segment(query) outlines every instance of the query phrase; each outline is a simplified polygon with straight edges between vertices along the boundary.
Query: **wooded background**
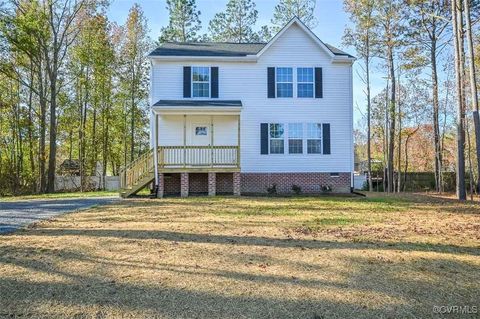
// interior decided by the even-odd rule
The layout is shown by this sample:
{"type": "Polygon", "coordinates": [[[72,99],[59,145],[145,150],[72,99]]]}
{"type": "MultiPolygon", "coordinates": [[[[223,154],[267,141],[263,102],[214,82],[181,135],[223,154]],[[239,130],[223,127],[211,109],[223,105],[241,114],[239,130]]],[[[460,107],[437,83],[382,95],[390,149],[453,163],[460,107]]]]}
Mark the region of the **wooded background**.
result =
{"type": "MultiPolygon", "coordinates": [[[[162,28],[159,39],[149,39],[149,26],[139,4],[131,7],[126,23],[119,25],[105,17],[110,2],[101,0],[0,0],[0,195],[49,192],[54,191],[54,179],[60,164],[67,160],[78,162],[80,176],[94,175],[98,161],[104,166],[103,175],[117,175],[123,166],[148,149],[148,97],[149,65],[146,56],[156,45],[166,41],[193,41],[266,42],[295,15],[311,28],[318,24],[314,11],[317,0],[279,0],[268,25],[257,25],[258,12],[254,0],[232,0],[209,21],[207,28],[202,28],[201,11],[194,0],[166,0],[170,23],[162,28]]],[[[480,155],[480,134],[475,134],[478,105],[476,98],[480,65],[479,26],[480,7],[477,1],[457,0],[344,0],[344,8],[351,22],[344,35],[344,46],[358,57],[356,75],[364,84],[365,99],[354,106],[362,116],[355,127],[355,160],[370,163],[372,159],[380,163],[384,180],[388,180],[387,191],[403,191],[402,174],[409,172],[434,172],[435,190],[443,191],[444,172],[456,172],[459,197],[465,197],[465,174],[472,176],[466,187],[474,193],[480,184],[480,155]],[[374,97],[371,93],[371,78],[373,74],[383,76],[385,89],[374,97]]]]}

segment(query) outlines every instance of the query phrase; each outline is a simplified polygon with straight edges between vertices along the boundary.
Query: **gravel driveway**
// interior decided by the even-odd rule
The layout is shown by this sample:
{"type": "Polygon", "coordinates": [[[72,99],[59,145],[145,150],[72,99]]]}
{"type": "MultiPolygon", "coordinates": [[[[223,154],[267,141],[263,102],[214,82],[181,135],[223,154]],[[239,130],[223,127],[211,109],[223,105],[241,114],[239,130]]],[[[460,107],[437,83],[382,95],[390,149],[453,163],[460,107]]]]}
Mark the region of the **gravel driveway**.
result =
{"type": "Polygon", "coordinates": [[[7,202],[0,202],[0,234],[12,232],[21,227],[48,218],[65,213],[88,208],[94,206],[108,204],[118,200],[120,200],[116,197],[92,197],[88,198],[71,198],[59,199],[37,200],[26,200],[7,202]]]}

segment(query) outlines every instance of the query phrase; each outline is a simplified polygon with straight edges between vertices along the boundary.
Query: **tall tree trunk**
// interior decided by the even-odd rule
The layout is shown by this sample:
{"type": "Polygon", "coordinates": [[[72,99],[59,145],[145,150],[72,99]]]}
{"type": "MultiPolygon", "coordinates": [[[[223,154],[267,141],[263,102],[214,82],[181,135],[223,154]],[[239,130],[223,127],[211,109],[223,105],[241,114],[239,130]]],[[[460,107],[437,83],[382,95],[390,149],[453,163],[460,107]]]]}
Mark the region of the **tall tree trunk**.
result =
{"type": "Polygon", "coordinates": [[[136,81],[135,68],[135,64],[133,60],[132,63],[132,73],[131,94],[131,113],[130,134],[130,141],[131,143],[130,148],[131,146],[130,153],[130,161],[131,163],[134,159],[135,139],[135,115],[136,111],[135,98],[135,89],[136,81]]]}
{"type": "Polygon", "coordinates": [[[467,145],[468,162],[469,168],[469,178],[470,194],[470,198],[473,202],[474,188],[474,183],[473,185],[474,176],[472,167],[471,150],[470,133],[468,121],[466,121],[465,124],[466,133],[467,145]]]}
{"type": "MultiPolygon", "coordinates": [[[[368,179],[368,183],[369,191],[373,191],[372,170],[371,142],[371,102],[370,79],[370,71],[369,67],[370,63],[369,48],[369,42],[367,39],[367,52],[365,60],[366,66],[366,79],[367,101],[367,163],[368,179]]],[[[367,37],[368,39],[368,34],[367,37]]]]}
{"type": "Polygon", "coordinates": [[[47,110],[46,87],[46,76],[43,69],[42,63],[39,63],[38,77],[39,81],[39,101],[40,107],[39,128],[40,132],[39,147],[39,155],[38,153],[39,161],[39,192],[42,193],[46,191],[46,176],[45,172],[46,156],[46,116],[47,110]]]}
{"type": "Polygon", "coordinates": [[[436,41],[437,40],[433,39],[431,45],[430,60],[431,58],[432,75],[431,73],[432,83],[433,109],[433,128],[434,134],[435,164],[435,188],[437,192],[443,192],[442,179],[442,166],[443,161],[440,143],[439,116],[439,108],[438,85],[438,79],[436,57],[436,41]]]}
{"type": "Polygon", "coordinates": [[[385,121],[383,144],[383,160],[384,166],[382,170],[383,170],[383,192],[387,192],[388,176],[387,170],[388,160],[388,143],[389,137],[388,139],[389,131],[389,111],[388,113],[389,105],[389,79],[387,79],[387,83],[385,93],[386,97],[385,102],[385,112],[384,117],[385,121]]]}
{"type": "Polygon", "coordinates": [[[49,193],[53,193],[55,190],[56,159],[57,147],[56,143],[57,135],[57,87],[58,65],[58,52],[56,51],[57,43],[56,39],[54,37],[54,45],[52,63],[48,72],[49,76],[50,84],[50,114],[49,137],[49,157],[48,168],[47,191],[49,193]]]}
{"type": "Polygon", "coordinates": [[[480,192],[480,131],[479,108],[476,78],[475,62],[473,42],[471,26],[470,6],[469,1],[464,0],[464,6],[466,25],[466,34],[468,46],[469,67],[470,79],[470,89],[473,112],[475,133],[476,150],[477,166],[477,173],[476,190],[480,192]]]}
{"type": "Polygon", "coordinates": [[[389,72],[389,76],[391,80],[390,97],[389,106],[387,112],[389,115],[389,126],[388,149],[387,173],[388,177],[388,192],[393,192],[394,162],[394,154],[396,115],[396,82],[394,64],[393,52],[393,48],[389,45],[387,56],[388,60],[389,72]]]}
{"type": "Polygon", "coordinates": [[[398,96],[397,100],[398,110],[398,148],[397,152],[398,156],[398,161],[397,182],[397,187],[396,191],[399,192],[401,191],[401,186],[402,182],[401,177],[401,155],[402,131],[402,119],[401,98],[401,89],[400,80],[401,74],[399,70],[398,75],[398,96]]]}
{"type": "MultiPolygon", "coordinates": [[[[32,176],[35,176],[35,165],[34,154],[33,135],[33,131],[34,127],[33,122],[33,92],[32,88],[34,87],[34,67],[32,61],[30,64],[30,84],[31,88],[29,89],[28,98],[28,129],[29,151],[29,155],[30,167],[32,176]]],[[[35,179],[33,179],[32,190],[34,193],[36,189],[36,184],[35,179]]]]}
{"type": "Polygon", "coordinates": [[[463,54],[462,31],[463,27],[460,0],[452,0],[452,22],[454,38],[455,57],[456,88],[457,92],[456,96],[457,102],[457,134],[456,183],[456,191],[458,199],[462,200],[466,200],[465,179],[465,157],[464,150],[465,136],[464,127],[465,113],[463,99],[463,66],[462,68],[463,54]]]}
{"type": "Polygon", "coordinates": [[[97,113],[96,106],[93,110],[93,114],[92,133],[92,145],[91,166],[91,174],[92,176],[96,176],[96,169],[98,157],[97,136],[96,138],[97,130],[97,113]]]}

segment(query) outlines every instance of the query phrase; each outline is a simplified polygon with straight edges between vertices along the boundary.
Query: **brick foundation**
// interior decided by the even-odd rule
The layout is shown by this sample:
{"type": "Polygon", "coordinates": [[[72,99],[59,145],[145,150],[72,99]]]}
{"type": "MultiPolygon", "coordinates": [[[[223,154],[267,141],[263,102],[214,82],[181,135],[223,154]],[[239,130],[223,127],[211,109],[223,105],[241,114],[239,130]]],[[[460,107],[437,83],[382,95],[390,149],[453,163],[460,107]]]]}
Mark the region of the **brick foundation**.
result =
{"type": "Polygon", "coordinates": [[[232,195],[233,193],[233,174],[231,173],[216,173],[216,193],[219,194],[232,195]]]}
{"type": "Polygon", "coordinates": [[[208,174],[206,173],[188,173],[189,184],[188,188],[190,194],[207,194],[209,190],[208,185],[208,174]]]}
{"type": "Polygon", "coordinates": [[[163,198],[165,192],[164,189],[164,174],[160,173],[159,172],[158,179],[157,197],[158,198],[163,198]]]}
{"type": "Polygon", "coordinates": [[[242,195],[241,194],[241,186],[242,174],[239,172],[234,172],[233,175],[233,195],[238,196],[242,195]]]}
{"type": "Polygon", "coordinates": [[[181,180],[180,173],[168,173],[164,174],[159,175],[163,175],[164,193],[164,195],[180,195],[181,191],[181,180]]]}
{"type": "Polygon", "coordinates": [[[189,174],[187,173],[182,173],[180,174],[181,182],[181,197],[188,197],[189,193],[189,174]]]}
{"type": "Polygon", "coordinates": [[[241,173],[237,172],[233,173],[219,173],[211,172],[209,173],[181,173],[159,174],[159,181],[157,197],[163,197],[163,195],[180,195],[184,197],[197,194],[208,194],[211,196],[218,194],[232,194],[238,196],[241,194],[266,194],[268,188],[276,183],[276,190],[278,194],[293,194],[292,185],[300,186],[301,194],[314,194],[325,193],[324,187],[330,187],[332,193],[349,193],[351,184],[351,173],[340,173],[336,176],[333,176],[329,173],[241,173]]]}
{"type": "Polygon", "coordinates": [[[298,185],[301,189],[301,193],[308,194],[323,193],[322,187],[331,187],[333,193],[349,193],[351,184],[351,173],[339,173],[337,177],[330,176],[330,173],[241,173],[241,192],[244,194],[267,193],[267,188],[271,187],[274,184],[276,184],[277,193],[284,194],[293,193],[292,188],[293,185],[298,185]]]}
{"type": "Polygon", "coordinates": [[[209,172],[208,175],[208,195],[211,196],[215,196],[216,194],[216,173],[212,172],[209,172]]]}

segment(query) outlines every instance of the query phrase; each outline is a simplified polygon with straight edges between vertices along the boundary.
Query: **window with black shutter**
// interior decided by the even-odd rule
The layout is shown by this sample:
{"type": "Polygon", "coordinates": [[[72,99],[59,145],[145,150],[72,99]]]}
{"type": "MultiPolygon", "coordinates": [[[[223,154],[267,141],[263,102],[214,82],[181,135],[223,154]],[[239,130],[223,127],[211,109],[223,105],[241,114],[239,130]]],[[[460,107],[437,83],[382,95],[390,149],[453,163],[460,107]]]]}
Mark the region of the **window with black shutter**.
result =
{"type": "Polygon", "coordinates": [[[191,67],[189,66],[184,66],[183,69],[183,97],[186,98],[190,98],[191,96],[191,67]]]}
{"type": "Polygon", "coordinates": [[[315,70],[315,98],[323,98],[323,75],[322,68],[318,67],[316,67],[315,70]]]}

